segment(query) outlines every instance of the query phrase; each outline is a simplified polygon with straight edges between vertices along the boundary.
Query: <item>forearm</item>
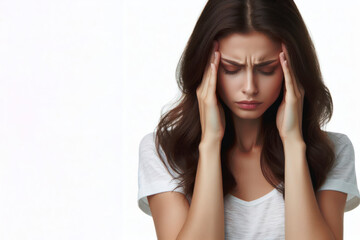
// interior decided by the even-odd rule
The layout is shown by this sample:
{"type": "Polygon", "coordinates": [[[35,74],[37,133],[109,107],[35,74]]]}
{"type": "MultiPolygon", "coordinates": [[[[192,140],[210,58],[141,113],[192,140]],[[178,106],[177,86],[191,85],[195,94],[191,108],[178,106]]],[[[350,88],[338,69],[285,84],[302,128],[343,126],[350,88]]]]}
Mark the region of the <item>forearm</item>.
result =
{"type": "Polygon", "coordinates": [[[222,178],[220,154],[221,152],[221,142],[202,142],[199,147],[199,158],[193,194],[190,207],[187,218],[176,240],[184,239],[188,240],[193,239],[210,239],[219,240],[224,239],[224,210],[223,195],[222,178]]]}
{"type": "Polygon", "coordinates": [[[286,240],[303,239],[301,240],[314,239],[334,239],[332,234],[323,217],[318,206],[312,184],[306,157],[306,146],[304,142],[300,141],[284,141],[285,167],[285,232],[286,240]]]}

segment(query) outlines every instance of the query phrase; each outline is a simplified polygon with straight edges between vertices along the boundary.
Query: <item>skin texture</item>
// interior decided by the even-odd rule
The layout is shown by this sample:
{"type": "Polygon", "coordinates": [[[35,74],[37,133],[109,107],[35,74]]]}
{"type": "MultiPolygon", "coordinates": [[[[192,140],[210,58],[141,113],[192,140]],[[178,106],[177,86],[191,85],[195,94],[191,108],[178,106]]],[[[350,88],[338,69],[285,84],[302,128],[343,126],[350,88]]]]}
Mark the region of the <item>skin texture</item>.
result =
{"type": "Polygon", "coordinates": [[[282,50],[281,43],[275,42],[270,39],[264,34],[257,32],[253,32],[245,35],[236,33],[232,34],[225,38],[219,40],[219,48],[220,58],[217,75],[217,90],[220,97],[232,112],[236,134],[236,145],[239,151],[245,153],[256,153],[260,151],[261,144],[258,138],[258,131],[260,127],[261,117],[266,110],[273,104],[279,95],[284,81],[284,76],[279,55],[282,50]],[[244,100],[254,100],[262,102],[255,110],[242,110],[235,102],[244,100]],[[274,59],[278,60],[268,65],[261,67],[255,67],[254,64],[274,59]],[[247,65],[243,67],[238,67],[226,62],[222,58],[228,59],[247,65]],[[225,70],[230,71],[238,71],[234,74],[226,74],[225,70]],[[274,71],[273,75],[264,75],[263,72],[271,72],[274,71]],[[265,58],[261,59],[262,55],[265,58]]]}

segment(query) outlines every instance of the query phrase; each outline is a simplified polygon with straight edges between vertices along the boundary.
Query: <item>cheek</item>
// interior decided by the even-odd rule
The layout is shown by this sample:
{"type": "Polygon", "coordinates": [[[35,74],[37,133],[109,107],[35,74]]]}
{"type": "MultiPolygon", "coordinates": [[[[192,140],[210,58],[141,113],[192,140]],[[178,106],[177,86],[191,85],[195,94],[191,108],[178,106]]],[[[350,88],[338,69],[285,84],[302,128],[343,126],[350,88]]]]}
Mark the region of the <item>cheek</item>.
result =
{"type": "Polygon", "coordinates": [[[236,81],[232,81],[225,76],[224,75],[224,74],[219,73],[217,79],[217,83],[216,90],[223,101],[226,102],[229,97],[230,99],[232,95],[233,97],[234,92],[232,91],[236,91],[236,85],[235,87],[236,81]]]}
{"type": "Polygon", "coordinates": [[[269,79],[263,81],[263,83],[261,91],[268,96],[268,97],[273,99],[276,100],[276,99],[279,95],[281,91],[282,86],[284,81],[283,76],[282,74],[276,74],[278,75],[274,75],[273,78],[269,79]]]}
{"type": "Polygon", "coordinates": [[[268,77],[263,77],[263,79],[260,79],[263,88],[268,89],[268,92],[271,88],[271,90],[279,88],[283,83],[283,77],[280,75],[276,76],[275,74],[274,76],[268,77]]]}

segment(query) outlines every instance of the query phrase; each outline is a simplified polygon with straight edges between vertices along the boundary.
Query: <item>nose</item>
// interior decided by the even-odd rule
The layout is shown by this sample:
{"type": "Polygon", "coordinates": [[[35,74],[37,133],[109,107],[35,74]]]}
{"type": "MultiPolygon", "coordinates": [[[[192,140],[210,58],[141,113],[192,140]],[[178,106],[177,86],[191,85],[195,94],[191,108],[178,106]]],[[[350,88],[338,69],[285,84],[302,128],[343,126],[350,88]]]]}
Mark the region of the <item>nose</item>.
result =
{"type": "Polygon", "coordinates": [[[246,77],[242,90],[245,95],[250,95],[248,96],[256,95],[258,93],[258,89],[257,84],[253,75],[252,71],[250,69],[248,72],[247,70],[246,77]]]}

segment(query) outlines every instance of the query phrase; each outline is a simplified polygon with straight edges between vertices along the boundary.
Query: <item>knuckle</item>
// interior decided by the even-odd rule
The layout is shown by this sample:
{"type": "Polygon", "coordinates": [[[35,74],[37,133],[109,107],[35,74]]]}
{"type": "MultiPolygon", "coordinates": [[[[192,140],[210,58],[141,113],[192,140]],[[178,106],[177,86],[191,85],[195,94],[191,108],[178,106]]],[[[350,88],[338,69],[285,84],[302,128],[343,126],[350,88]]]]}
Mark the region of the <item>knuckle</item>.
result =
{"type": "Polygon", "coordinates": [[[198,96],[198,100],[200,104],[201,103],[203,102],[203,97],[200,93],[198,96]]]}
{"type": "Polygon", "coordinates": [[[205,106],[209,106],[210,103],[208,99],[206,97],[203,101],[203,102],[205,106]]]}
{"type": "Polygon", "coordinates": [[[204,104],[207,106],[210,106],[212,103],[213,102],[211,98],[210,97],[206,97],[204,100],[204,104]]]}
{"type": "Polygon", "coordinates": [[[290,97],[289,100],[290,105],[291,104],[295,104],[297,101],[297,97],[296,96],[294,97],[290,97]]]}

